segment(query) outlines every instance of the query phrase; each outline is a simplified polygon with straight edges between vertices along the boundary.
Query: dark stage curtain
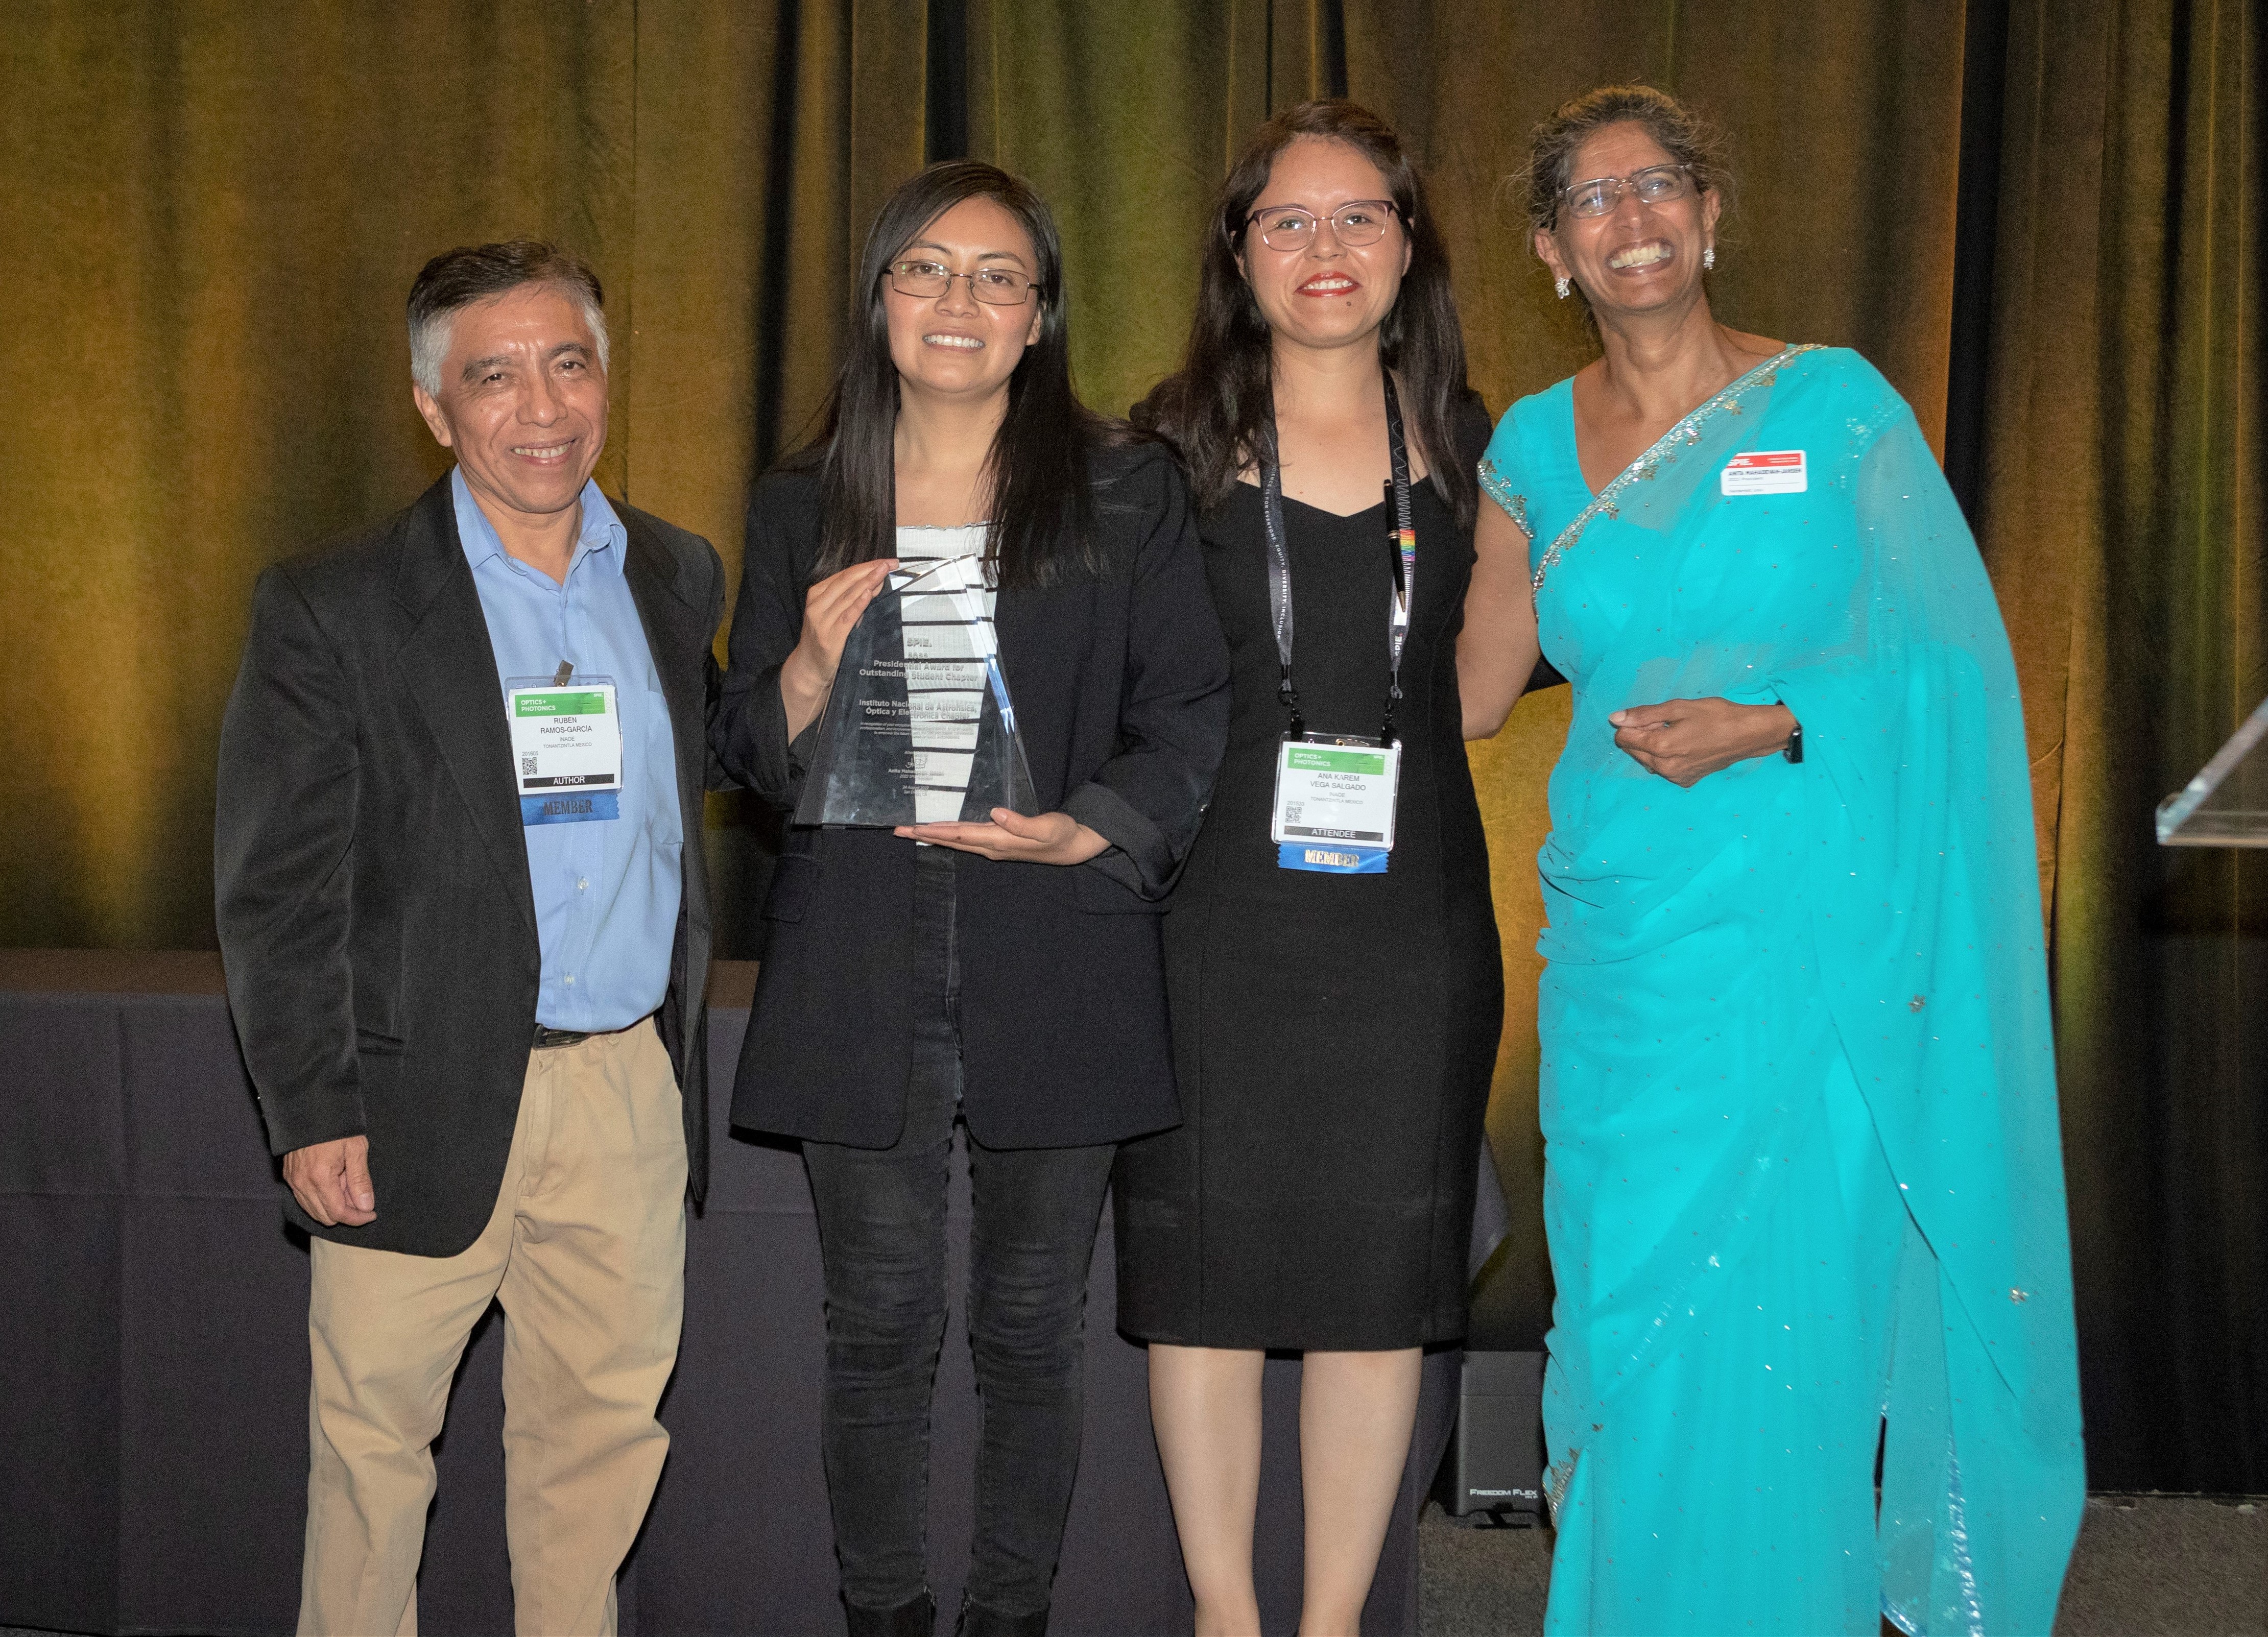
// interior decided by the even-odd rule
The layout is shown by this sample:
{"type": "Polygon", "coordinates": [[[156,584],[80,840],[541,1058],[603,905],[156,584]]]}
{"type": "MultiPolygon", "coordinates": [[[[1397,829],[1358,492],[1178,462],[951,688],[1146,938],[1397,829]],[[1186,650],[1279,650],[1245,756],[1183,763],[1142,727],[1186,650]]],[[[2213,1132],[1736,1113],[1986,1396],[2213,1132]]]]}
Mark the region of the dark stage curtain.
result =
{"type": "Polygon", "coordinates": [[[2268,534],[2263,534],[2264,186],[2268,184],[2268,91],[2261,82],[2263,8],[2221,0],[1978,7],[1970,36],[1999,91],[1992,141],[1962,183],[1974,206],[1963,246],[1969,349],[1956,361],[1955,404],[1970,434],[1955,463],[2015,641],[2026,694],[2053,962],[2091,1481],[2099,1486],[2259,1492],[2268,1486],[2268,858],[2235,851],[2157,848],[2150,818],[2268,693],[2268,534]]]}
{"type": "MultiPolygon", "coordinates": [[[[2148,815],[2268,689],[2263,672],[2260,6],[2236,0],[1841,0],[1832,5],[1622,0],[1553,6],[1373,0],[512,0],[244,7],[217,0],[25,0],[0,15],[0,634],[12,687],[0,811],[0,943],[207,947],[213,740],[259,567],[401,503],[445,467],[409,404],[399,303],[421,261],[444,246],[522,231],[555,237],[594,258],[609,284],[615,419],[601,483],[713,539],[736,573],[748,473],[800,437],[826,390],[860,233],[887,190],[926,158],[968,152],[1027,172],[1055,202],[1064,230],[1079,378],[1093,402],[1121,410],[1173,365],[1195,287],[1195,233],[1230,151],[1273,108],[1344,90],[1394,118],[1427,165],[1456,269],[1476,384],[1496,412],[1582,363],[1591,343],[1531,256],[1503,186],[1536,118],[1587,84],[1637,76],[1696,99],[1727,128],[1741,188],[1715,289],[1721,315],[1752,331],[1859,347],[1907,393],[1971,510],[2007,609],[2026,687],[2054,943],[2091,1447],[2098,1485],[2268,1489],[2268,1210],[2262,870],[2233,855],[2154,849],[2148,815]]],[[[1534,1347],[1550,1302],[1535,1212],[1533,858],[1566,699],[1535,694],[1475,760],[1491,832],[1512,998],[1491,1122],[1519,1230],[1484,1292],[1480,1343],[1534,1347]]],[[[711,808],[726,956],[748,952],[767,833],[739,803],[711,808]]]]}

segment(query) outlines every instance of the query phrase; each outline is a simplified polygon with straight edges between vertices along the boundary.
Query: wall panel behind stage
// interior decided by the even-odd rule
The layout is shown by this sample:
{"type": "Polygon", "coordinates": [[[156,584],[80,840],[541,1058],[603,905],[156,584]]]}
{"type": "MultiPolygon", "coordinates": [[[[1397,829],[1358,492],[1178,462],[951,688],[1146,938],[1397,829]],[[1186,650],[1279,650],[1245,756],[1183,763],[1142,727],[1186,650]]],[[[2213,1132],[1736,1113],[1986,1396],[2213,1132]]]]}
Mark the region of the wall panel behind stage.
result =
{"type": "MultiPolygon", "coordinates": [[[[736,579],[747,477],[804,435],[828,384],[858,241],[880,197],[927,158],[965,151],[1030,173],[1064,225],[1079,380],[1098,407],[1121,411],[1173,366],[1193,291],[1204,208],[1235,145],[1271,109],[1343,89],[1393,118],[1427,166],[1462,298],[1475,382],[1496,413],[1591,356],[1574,305],[1555,302],[1504,187],[1535,119],[1587,84],[1641,77],[1696,99],[1727,128],[1741,190],[1714,290],[1727,320],[1773,336],[1854,345],[1885,368],[1940,445],[1948,427],[2024,674],[2056,951],[2090,1416],[2099,1479],[2165,1487],[2268,1487],[2264,1127],[2241,1020],[2268,1005],[2257,960],[2258,883],[2228,859],[2164,863],[2146,844],[2146,812],[2262,692],[2259,8],[2234,0],[1840,0],[1834,5],[1602,0],[1574,6],[1410,0],[339,0],[254,9],[219,0],[23,0],[0,16],[0,641],[8,776],[0,787],[0,944],[209,947],[211,765],[255,573],[267,563],[400,507],[446,467],[409,404],[400,305],[417,266],[445,246],[524,232],[556,238],[594,260],[608,284],[614,418],[602,484],[714,540],[736,579]]],[[[1512,995],[1491,1124],[1521,1232],[1485,1288],[1482,1340],[1532,1346],[1545,1319],[1533,1009],[1543,776],[1565,729],[1565,694],[1535,695],[1476,756],[1512,995]]],[[[724,954],[747,953],[768,831],[741,802],[711,798],[724,954]]]]}
{"type": "Polygon", "coordinates": [[[747,476],[758,450],[794,434],[824,396],[854,239],[884,192],[922,161],[920,4],[711,5],[665,0],[246,7],[60,1],[10,9],[0,30],[0,280],[5,402],[0,639],[39,701],[8,727],[17,774],[0,796],[0,943],[210,948],[210,824],[217,730],[260,568],[400,507],[448,467],[409,404],[401,304],[419,265],[441,247],[518,234],[551,237],[592,259],[608,284],[613,418],[600,484],[709,535],[735,564],[747,476]]]}
{"type": "MultiPolygon", "coordinates": [[[[0,472],[9,593],[0,607],[0,642],[38,704],[10,719],[4,937],[9,943],[142,946],[210,945],[210,819],[218,708],[233,673],[253,574],[282,554],[400,504],[444,468],[409,405],[400,310],[408,279],[431,250],[508,223],[559,234],[612,268],[630,243],[631,5],[373,8],[53,3],[10,8],[0,121],[0,300],[7,459],[0,472]]],[[[601,478],[620,482],[619,444],[601,478]]]]}
{"type": "MultiPolygon", "coordinates": [[[[0,29],[0,276],[15,318],[0,329],[9,456],[0,471],[11,596],[0,633],[39,706],[10,722],[18,775],[1,787],[0,943],[197,946],[211,941],[206,826],[216,728],[259,567],[399,506],[446,467],[409,405],[399,304],[416,266],[443,246],[519,232],[553,236],[593,259],[609,284],[615,418],[600,482],[712,536],[734,568],[748,471],[804,434],[826,388],[858,236],[881,195],[924,160],[931,35],[923,0],[779,1],[725,8],[674,0],[245,7],[50,2],[11,9],[0,29]]],[[[1889,188],[1901,214],[1950,211],[1959,5],[1863,4],[1774,33],[1683,18],[1675,4],[1600,4],[1580,18],[1484,9],[1192,0],[1142,7],[968,0],[964,15],[968,150],[1030,173],[1057,202],[1067,242],[1080,379],[1096,403],[1121,410],[1173,365],[1195,283],[1194,233],[1232,148],[1270,109],[1344,86],[1402,121],[1429,165],[1460,275],[1477,384],[1496,409],[1579,363],[1588,343],[1529,257],[1503,188],[1527,125],[1567,91],[1606,77],[1817,84],[1796,109],[1718,94],[1747,168],[1747,231],[1727,244],[1725,305],[1747,324],[1864,346],[1936,422],[1940,415],[1948,232],[1869,233],[1889,188]]]]}

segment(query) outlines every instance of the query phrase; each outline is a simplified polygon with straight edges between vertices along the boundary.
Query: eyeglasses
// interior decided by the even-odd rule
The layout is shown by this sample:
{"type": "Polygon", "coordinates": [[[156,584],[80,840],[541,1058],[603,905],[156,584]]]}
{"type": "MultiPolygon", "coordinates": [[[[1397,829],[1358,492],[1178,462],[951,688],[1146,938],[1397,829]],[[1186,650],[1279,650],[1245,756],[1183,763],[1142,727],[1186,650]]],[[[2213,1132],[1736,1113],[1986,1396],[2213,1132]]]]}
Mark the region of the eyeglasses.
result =
{"type": "Polygon", "coordinates": [[[1597,178],[1576,183],[1563,190],[1562,197],[1571,215],[1579,217],[1594,217],[1609,213],[1626,191],[1644,204],[1655,205],[1684,197],[1692,191],[1689,165],[1671,164],[1641,169],[1624,178],[1597,178]]]}
{"type": "Polygon", "coordinates": [[[929,260],[909,260],[891,264],[887,272],[891,288],[898,293],[921,299],[941,299],[957,279],[967,281],[975,301],[987,305],[1012,306],[1023,305],[1031,292],[1042,289],[1036,282],[1006,268],[990,268],[967,274],[955,274],[941,264],[929,260]]]}
{"type": "Polygon", "coordinates": [[[1361,247],[1379,241],[1399,213],[1395,205],[1388,200],[1351,202],[1338,208],[1326,219],[1303,209],[1288,206],[1255,211],[1247,219],[1247,224],[1259,224],[1263,243],[1275,251],[1294,251],[1305,248],[1314,239],[1322,220],[1328,220],[1339,245],[1361,247]]]}

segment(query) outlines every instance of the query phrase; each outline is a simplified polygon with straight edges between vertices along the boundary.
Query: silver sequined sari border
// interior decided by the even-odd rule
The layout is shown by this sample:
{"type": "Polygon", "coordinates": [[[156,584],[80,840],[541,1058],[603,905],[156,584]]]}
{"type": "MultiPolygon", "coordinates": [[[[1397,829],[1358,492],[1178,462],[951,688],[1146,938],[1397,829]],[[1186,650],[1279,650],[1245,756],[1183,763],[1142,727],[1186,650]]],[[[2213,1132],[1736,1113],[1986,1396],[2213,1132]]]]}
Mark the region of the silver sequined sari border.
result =
{"type": "Polygon", "coordinates": [[[1651,480],[1662,466],[1675,462],[1678,444],[1697,442],[1701,426],[1721,410],[1738,408],[1737,399],[1757,387],[1771,385],[1778,371],[1798,355],[1820,349],[1822,343],[1797,343],[1787,347],[1727,385],[1683,418],[1612,480],[1557,536],[1541,558],[1531,579],[1531,594],[1539,593],[1548,574],[1590,523],[1602,513],[1610,518],[1619,516],[1619,497],[1635,482],[1651,480]]]}
{"type": "Polygon", "coordinates": [[[1535,532],[1527,515],[1526,496],[1513,491],[1510,483],[1496,467],[1493,461],[1484,457],[1479,464],[1478,479],[1483,490],[1498,503],[1519,529],[1532,540],[1535,532]]]}

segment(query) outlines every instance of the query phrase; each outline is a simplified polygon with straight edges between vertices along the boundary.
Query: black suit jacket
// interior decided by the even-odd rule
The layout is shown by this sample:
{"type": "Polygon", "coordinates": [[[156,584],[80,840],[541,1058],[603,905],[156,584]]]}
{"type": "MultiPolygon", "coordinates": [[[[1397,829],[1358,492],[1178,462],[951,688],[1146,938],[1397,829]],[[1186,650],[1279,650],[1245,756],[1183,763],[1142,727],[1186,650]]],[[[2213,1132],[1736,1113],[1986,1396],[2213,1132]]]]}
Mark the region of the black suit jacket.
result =
{"type": "MultiPolygon", "coordinates": [[[[231,1008],[275,1152],[367,1134],[378,1216],[363,1228],[322,1228],[287,1197],[286,1215],[310,1233],[341,1242],[438,1257],[463,1251],[493,1212],[515,1123],[534,1025],[541,960],[500,679],[446,477],[407,510],[363,534],[267,569],[256,584],[251,633],[222,728],[216,830],[217,911],[231,1008]]],[[[702,825],[718,675],[711,644],[724,606],[721,562],[704,540],[615,501],[628,539],[624,571],[671,714],[683,833],[682,888],[667,995],[658,1022],[681,1090],[693,1197],[704,1193],[707,1152],[704,999],[711,936],[702,825]]]]}
{"type": "MultiPolygon", "coordinates": [[[[956,856],[964,1111],[971,1133],[991,1148],[1057,1147],[1113,1141],[1176,1123],[1159,929],[1160,901],[1194,837],[1226,746],[1229,705],[1227,651],[1211,602],[1182,475],[1160,445],[1100,449],[1094,458],[1096,541],[1109,568],[1041,589],[1004,589],[996,613],[1001,657],[1042,809],[1066,811],[1115,844],[1100,858],[1074,868],[956,856]]],[[[816,1140],[876,1149],[895,1143],[902,1127],[910,1066],[915,844],[883,830],[791,828],[765,908],[765,951],[733,1102],[735,1124],[816,1140]]],[[[805,595],[821,547],[816,473],[792,470],[770,474],[755,489],[715,743],[725,768],[771,804],[793,810],[818,730],[788,745],[777,674],[800,635],[805,595]]]]}

